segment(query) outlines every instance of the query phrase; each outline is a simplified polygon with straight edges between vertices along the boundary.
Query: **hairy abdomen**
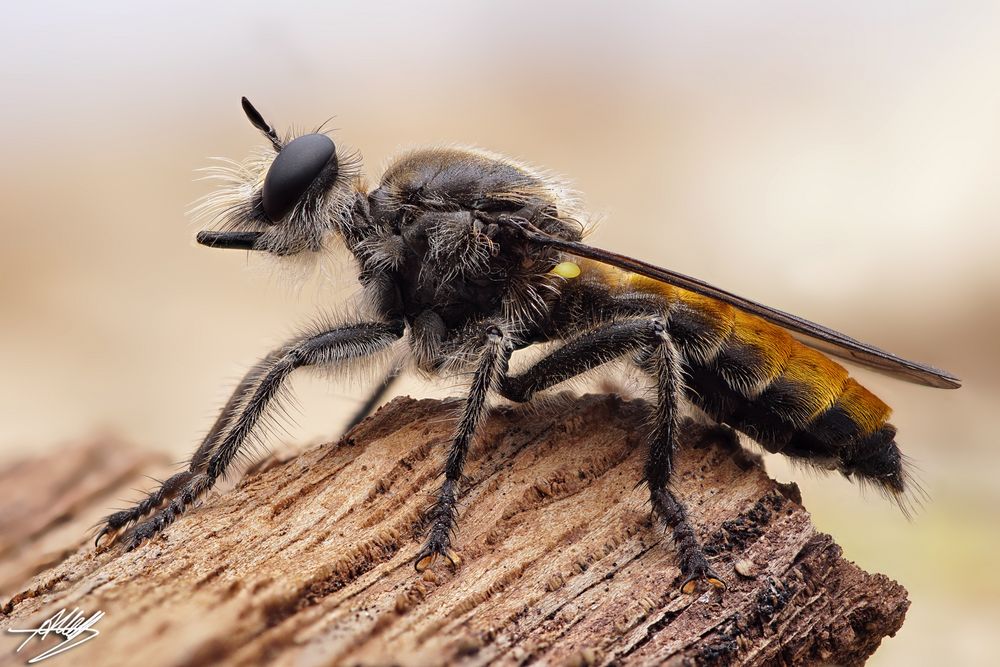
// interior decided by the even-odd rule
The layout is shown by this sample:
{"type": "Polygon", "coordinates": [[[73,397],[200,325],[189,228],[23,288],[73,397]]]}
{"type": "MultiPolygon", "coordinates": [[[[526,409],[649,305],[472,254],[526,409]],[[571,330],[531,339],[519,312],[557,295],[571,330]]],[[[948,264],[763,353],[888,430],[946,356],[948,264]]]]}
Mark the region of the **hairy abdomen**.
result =
{"type": "Polygon", "coordinates": [[[905,491],[906,482],[902,456],[894,440],[896,429],[887,422],[892,409],[848,375],[847,369],[821,353],[801,343],[784,330],[730,305],[617,269],[590,268],[604,272],[603,279],[619,288],[661,296],[669,305],[668,329],[685,358],[687,396],[714,419],[740,430],[768,449],[874,483],[894,495],[905,491]]]}

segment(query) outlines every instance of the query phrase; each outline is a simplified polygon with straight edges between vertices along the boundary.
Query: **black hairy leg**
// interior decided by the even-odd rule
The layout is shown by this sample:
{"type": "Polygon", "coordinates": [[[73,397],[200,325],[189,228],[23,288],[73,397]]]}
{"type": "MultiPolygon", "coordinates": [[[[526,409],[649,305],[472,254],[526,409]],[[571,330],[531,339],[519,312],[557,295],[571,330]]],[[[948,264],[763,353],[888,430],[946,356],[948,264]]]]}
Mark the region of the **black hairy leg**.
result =
{"type": "Polygon", "coordinates": [[[402,372],[402,368],[398,365],[393,367],[379,383],[362,405],[357,410],[349,421],[344,429],[345,434],[365,419],[382,400],[396,381],[402,372]]]}
{"type": "Polygon", "coordinates": [[[701,580],[716,588],[724,588],[724,582],[711,568],[687,515],[686,509],[669,488],[674,448],[678,442],[679,430],[678,406],[682,396],[683,384],[680,361],[663,319],[656,316],[607,323],[572,339],[518,376],[507,376],[500,381],[499,392],[508,399],[521,402],[529,400],[534,394],[617,358],[631,356],[655,379],[657,396],[647,460],[644,472],[653,511],[666,528],[671,529],[678,553],[682,578],[681,589],[684,593],[693,593],[701,580]]]}
{"type": "Polygon", "coordinates": [[[654,321],[652,329],[659,342],[652,349],[645,363],[651,373],[655,374],[658,398],[654,420],[654,430],[650,440],[650,449],[645,469],[645,480],[648,486],[653,510],[667,528],[671,528],[678,552],[682,577],[681,592],[688,594],[695,592],[701,580],[716,588],[725,589],[725,584],[710,566],[687,515],[687,510],[669,487],[669,479],[672,471],[674,450],[678,441],[679,425],[678,407],[683,395],[683,380],[679,355],[662,321],[654,321]]]}
{"type": "Polygon", "coordinates": [[[123,529],[162,506],[166,498],[171,498],[190,481],[194,473],[189,469],[173,475],[162,483],[160,487],[149,494],[141,501],[132,507],[112,513],[102,520],[103,526],[96,536],[95,546],[100,546],[101,541],[105,536],[109,536],[109,544],[115,541],[119,532],[123,529]]]}
{"type": "Polygon", "coordinates": [[[425,518],[430,527],[425,544],[415,558],[415,567],[419,573],[431,566],[438,556],[444,556],[455,566],[460,565],[460,559],[451,546],[451,539],[455,530],[457,514],[456,505],[458,489],[469,447],[479,423],[485,413],[487,397],[507,371],[509,359],[513,349],[512,341],[496,325],[487,325],[483,333],[483,345],[464,407],[451,446],[445,467],[445,477],[435,502],[425,518]]]}
{"type": "Polygon", "coordinates": [[[401,322],[386,323],[366,323],[339,327],[297,339],[274,351],[251,369],[240,382],[207,435],[191,459],[188,469],[169,478],[159,488],[133,507],[108,516],[96,540],[98,544],[105,535],[111,535],[113,541],[121,531],[151,513],[151,517],[135,526],[129,536],[126,549],[133,549],[168,526],[195,500],[209,490],[226,471],[294,370],[301,367],[328,364],[369,355],[384,349],[402,336],[404,328],[401,322]]]}
{"type": "Polygon", "coordinates": [[[188,469],[171,476],[145,498],[130,508],[113,513],[103,520],[104,525],[98,533],[95,540],[96,547],[105,536],[109,536],[109,543],[113,543],[121,531],[162,506],[166,500],[178,495],[204,465],[212,449],[233,418],[246,395],[273,361],[283,351],[279,349],[272,352],[258,362],[246,373],[232,393],[200,445],[190,459],[188,469]]]}

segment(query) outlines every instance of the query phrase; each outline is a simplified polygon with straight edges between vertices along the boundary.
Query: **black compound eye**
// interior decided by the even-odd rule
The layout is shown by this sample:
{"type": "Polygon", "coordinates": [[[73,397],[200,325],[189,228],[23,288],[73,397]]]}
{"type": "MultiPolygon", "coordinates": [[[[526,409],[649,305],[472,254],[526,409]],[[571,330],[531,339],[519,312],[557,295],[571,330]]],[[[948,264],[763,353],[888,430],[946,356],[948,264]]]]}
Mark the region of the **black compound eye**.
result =
{"type": "Polygon", "coordinates": [[[285,217],[311,185],[333,159],[334,175],[336,168],[335,144],[328,136],[321,134],[306,134],[295,139],[281,149],[272,164],[265,178],[262,194],[262,201],[264,212],[271,221],[276,223],[285,217]]]}

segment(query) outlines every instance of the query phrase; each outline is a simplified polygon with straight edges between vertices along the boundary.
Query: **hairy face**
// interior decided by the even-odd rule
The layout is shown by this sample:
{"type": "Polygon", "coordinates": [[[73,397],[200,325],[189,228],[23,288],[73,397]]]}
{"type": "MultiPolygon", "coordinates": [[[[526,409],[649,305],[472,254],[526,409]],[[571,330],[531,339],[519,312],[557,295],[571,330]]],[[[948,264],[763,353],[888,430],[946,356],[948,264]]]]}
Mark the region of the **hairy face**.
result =
{"type": "Polygon", "coordinates": [[[219,182],[219,188],[197,204],[193,212],[204,221],[205,230],[198,235],[198,242],[214,247],[260,250],[282,256],[323,250],[331,236],[343,231],[360,187],[357,179],[360,161],[355,153],[338,151],[332,139],[320,128],[314,132],[280,137],[244,97],[242,106],[250,122],[269,139],[270,144],[257,150],[243,162],[222,159],[219,164],[206,170],[209,178],[219,182]]]}

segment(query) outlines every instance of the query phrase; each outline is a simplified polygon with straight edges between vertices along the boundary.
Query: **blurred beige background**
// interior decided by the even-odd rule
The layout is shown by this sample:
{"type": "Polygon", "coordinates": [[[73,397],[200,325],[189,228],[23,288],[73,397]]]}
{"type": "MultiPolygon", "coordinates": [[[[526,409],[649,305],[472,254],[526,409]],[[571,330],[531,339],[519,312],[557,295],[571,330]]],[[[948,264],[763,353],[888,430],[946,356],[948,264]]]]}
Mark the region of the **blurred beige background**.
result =
{"type": "MultiPolygon", "coordinates": [[[[455,2],[284,4],[280,12],[243,3],[163,3],[155,10],[132,3],[24,3],[6,8],[0,31],[3,149],[0,164],[0,459],[53,450],[60,444],[108,429],[182,459],[194,447],[241,371],[338,291],[315,283],[299,291],[279,287],[243,253],[199,249],[184,211],[211,186],[193,179],[210,155],[241,158],[261,140],[239,112],[239,96],[247,94],[278,127],[314,127],[334,113],[338,142],[361,150],[371,177],[400,147],[443,142],[474,143],[542,165],[569,177],[603,221],[593,241],[697,276],[959,375],[966,387],[952,393],[899,383],[861,371],[857,374],[893,406],[903,448],[916,461],[932,500],[911,524],[877,496],[866,499],[847,482],[790,469],[773,456],[768,464],[775,476],[798,480],[818,526],[836,537],[852,560],[902,581],[914,602],[903,630],[877,653],[872,664],[973,664],[995,654],[992,634],[1000,624],[998,449],[993,420],[998,398],[1000,154],[1000,5],[994,2],[622,3],[611,9],[577,3],[506,2],[492,6],[455,2]]],[[[356,388],[301,378],[296,386],[302,405],[294,440],[331,438],[359,401],[356,388]]],[[[410,381],[402,391],[433,396],[449,391],[410,381]]]]}

